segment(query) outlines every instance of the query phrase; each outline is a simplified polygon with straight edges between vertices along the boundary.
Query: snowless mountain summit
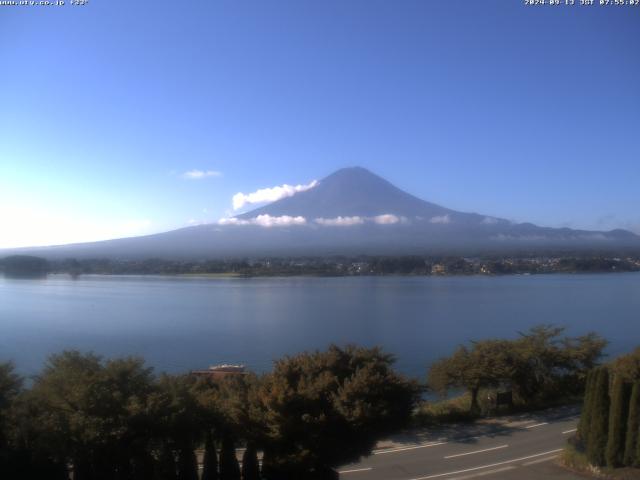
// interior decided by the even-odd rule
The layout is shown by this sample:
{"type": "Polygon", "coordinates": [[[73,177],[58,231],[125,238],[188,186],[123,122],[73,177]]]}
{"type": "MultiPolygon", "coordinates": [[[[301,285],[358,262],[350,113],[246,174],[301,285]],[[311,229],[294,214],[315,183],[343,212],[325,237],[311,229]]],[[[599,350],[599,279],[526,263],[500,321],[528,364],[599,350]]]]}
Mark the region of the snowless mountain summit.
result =
{"type": "MultiPolygon", "coordinates": [[[[473,213],[463,213],[417,198],[364,168],[352,167],[339,170],[322,179],[311,187],[256,209],[213,223],[184,228],[154,235],[63,246],[23,249],[18,252],[54,258],[112,258],[129,259],[154,257],[167,258],[194,258],[350,255],[368,254],[377,255],[506,253],[525,250],[530,252],[590,250],[600,252],[640,247],[640,237],[626,230],[592,231],[542,227],[527,223],[513,223],[504,219],[473,213]]],[[[0,254],[19,253],[14,249],[0,254]]]]}

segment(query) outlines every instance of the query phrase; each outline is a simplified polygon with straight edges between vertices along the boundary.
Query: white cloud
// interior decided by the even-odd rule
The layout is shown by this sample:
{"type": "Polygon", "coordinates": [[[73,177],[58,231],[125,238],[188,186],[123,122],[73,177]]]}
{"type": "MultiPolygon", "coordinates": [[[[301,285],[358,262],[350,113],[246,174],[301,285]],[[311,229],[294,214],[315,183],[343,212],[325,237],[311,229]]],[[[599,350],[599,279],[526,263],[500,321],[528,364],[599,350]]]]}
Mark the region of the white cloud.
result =
{"type": "MultiPolygon", "coordinates": [[[[329,227],[345,227],[365,224],[366,223],[375,223],[381,225],[390,225],[399,223],[406,224],[410,222],[406,217],[389,214],[384,214],[372,217],[350,216],[340,216],[332,218],[316,218],[312,221],[319,225],[329,227]]],[[[265,214],[249,219],[244,219],[236,217],[225,217],[218,220],[218,225],[233,225],[237,226],[254,225],[265,227],[286,226],[294,226],[307,225],[308,223],[306,218],[302,216],[272,216],[265,214]]]]}
{"type": "Polygon", "coordinates": [[[481,223],[487,225],[493,225],[498,223],[498,219],[494,217],[490,217],[488,216],[484,218],[481,223]]]}
{"type": "Polygon", "coordinates": [[[405,224],[409,223],[409,219],[403,216],[398,216],[391,214],[383,214],[373,217],[351,216],[328,218],[316,218],[314,222],[323,226],[346,226],[361,225],[365,223],[375,223],[379,225],[390,225],[400,223],[405,224]]]}
{"type": "Polygon", "coordinates": [[[223,226],[230,225],[250,225],[250,222],[247,220],[239,219],[234,217],[228,218],[224,217],[226,218],[221,218],[218,220],[218,224],[223,226]]]}
{"type": "Polygon", "coordinates": [[[316,218],[314,221],[320,225],[327,226],[347,226],[360,225],[365,222],[365,218],[358,216],[345,217],[339,216],[334,218],[316,218]]]}
{"type": "Polygon", "coordinates": [[[301,216],[291,217],[293,216],[282,216],[276,217],[268,215],[259,215],[254,219],[256,224],[265,227],[279,226],[300,225],[306,225],[306,219],[301,216]]]}
{"type": "Polygon", "coordinates": [[[399,222],[403,219],[395,215],[391,214],[382,214],[384,215],[380,215],[373,217],[373,221],[377,224],[385,225],[388,224],[394,224],[399,222]]]}
{"type": "Polygon", "coordinates": [[[185,172],[181,175],[183,179],[195,180],[202,179],[210,177],[217,177],[222,176],[222,172],[211,170],[206,170],[206,171],[194,169],[195,170],[190,170],[185,172]]]}
{"type": "Polygon", "coordinates": [[[429,221],[434,224],[447,224],[451,223],[451,219],[449,215],[447,214],[448,215],[436,216],[432,217],[429,221]]]}
{"type": "Polygon", "coordinates": [[[254,192],[247,194],[240,192],[234,195],[232,199],[234,210],[238,210],[247,204],[251,204],[269,202],[273,202],[283,198],[289,197],[301,192],[308,190],[318,185],[318,181],[314,180],[307,185],[299,185],[293,186],[286,184],[270,188],[260,189],[254,192]]]}
{"type": "Polygon", "coordinates": [[[228,218],[221,218],[218,222],[219,225],[234,225],[238,226],[249,225],[255,225],[270,228],[268,227],[283,226],[297,226],[306,225],[307,223],[306,219],[301,216],[296,216],[296,217],[284,215],[285,216],[273,216],[267,214],[248,219],[241,219],[236,217],[228,218]]]}

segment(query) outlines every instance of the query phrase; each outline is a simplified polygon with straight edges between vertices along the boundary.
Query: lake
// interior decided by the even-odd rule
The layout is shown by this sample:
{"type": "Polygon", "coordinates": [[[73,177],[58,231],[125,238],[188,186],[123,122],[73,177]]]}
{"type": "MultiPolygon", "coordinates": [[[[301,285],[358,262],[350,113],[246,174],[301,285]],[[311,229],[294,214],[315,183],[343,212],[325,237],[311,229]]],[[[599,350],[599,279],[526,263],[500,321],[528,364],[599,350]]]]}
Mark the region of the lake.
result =
{"type": "Polygon", "coordinates": [[[13,360],[22,374],[36,374],[49,354],[67,349],[91,350],[107,356],[142,355],[156,370],[174,372],[185,371],[220,363],[242,363],[259,372],[269,369],[273,360],[283,355],[327,346],[331,342],[342,344],[352,342],[365,346],[380,345],[397,356],[397,367],[405,373],[423,378],[431,361],[448,354],[460,343],[490,337],[512,338],[535,324],[550,323],[565,326],[570,335],[596,331],[611,341],[608,351],[612,355],[628,351],[640,343],[640,273],[619,274],[543,275],[532,276],[466,277],[228,278],[201,278],[161,276],[82,276],[75,280],[63,274],[36,280],[0,278],[0,360],[13,360]]]}

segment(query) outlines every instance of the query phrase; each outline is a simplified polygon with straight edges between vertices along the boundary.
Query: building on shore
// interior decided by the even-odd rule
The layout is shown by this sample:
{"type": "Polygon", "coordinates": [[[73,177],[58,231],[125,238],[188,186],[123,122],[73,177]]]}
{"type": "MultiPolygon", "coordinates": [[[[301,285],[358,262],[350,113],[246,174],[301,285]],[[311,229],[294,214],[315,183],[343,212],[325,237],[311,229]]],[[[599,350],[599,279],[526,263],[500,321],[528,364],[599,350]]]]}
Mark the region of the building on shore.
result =
{"type": "Polygon", "coordinates": [[[217,380],[228,376],[241,375],[246,375],[247,373],[244,365],[222,364],[218,365],[212,366],[205,370],[194,370],[189,373],[197,377],[206,378],[217,380]]]}

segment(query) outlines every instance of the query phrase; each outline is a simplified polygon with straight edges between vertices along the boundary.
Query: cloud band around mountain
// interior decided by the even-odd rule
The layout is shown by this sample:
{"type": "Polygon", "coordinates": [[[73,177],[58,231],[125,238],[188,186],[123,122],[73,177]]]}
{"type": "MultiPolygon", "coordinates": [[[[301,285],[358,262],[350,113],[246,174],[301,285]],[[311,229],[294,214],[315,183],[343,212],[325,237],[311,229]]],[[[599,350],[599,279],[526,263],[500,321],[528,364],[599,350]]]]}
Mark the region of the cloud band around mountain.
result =
{"type": "MultiPolygon", "coordinates": [[[[301,226],[310,224],[304,216],[272,216],[267,214],[263,214],[249,219],[244,219],[236,217],[220,218],[217,223],[224,226],[228,225],[235,226],[246,226],[250,225],[266,227],[289,226],[301,226]]],[[[317,225],[324,227],[345,227],[361,225],[368,223],[373,223],[379,225],[393,225],[399,223],[406,224],[410,221],[405,217],[401,217],[391,214],[384,214],[372,217],[350,216],[340,216],[333,218],[316,218],[312,221],[317,225]]]]}
{"type": "Polygon", "coordinates": [[[318,224],[324,226],[350,226],[363,224],[365,222],[365,218],[358,216],[340,216],[333,218],[317,218],[313,221],[318,224]]]}
{"type": "Polygon", "coordinates": [[[447,224],[451,223],[451,219],[450,215],[446,214],[448,215],[435,216],[430,219],[430,223],[437,224],[447,224]]]}
{"type": "Polygon", "coordinates": [[[319,182],[315,180],[306,185],[296,185],[294,186],[286,184],[269,188],[260,189],[254,192],[247,194],[240,192],[236,193],[232,199],[234,210],[237,210],[248,204],[254,204],[259,203],[272,202],[295,195],[297,193],[308,190],[316,186],[319,182]]]}
{"type": "Polygon", "coordinates": [[[248,219],[241,219],[236,217],[228,218],[223,218],[218,221],[218,224],[223,225],[255,225],[264,227],[285,226],[305,225],[307,222],[305,218],[301,216],[273,216],[267,214],[248,219]]]}

